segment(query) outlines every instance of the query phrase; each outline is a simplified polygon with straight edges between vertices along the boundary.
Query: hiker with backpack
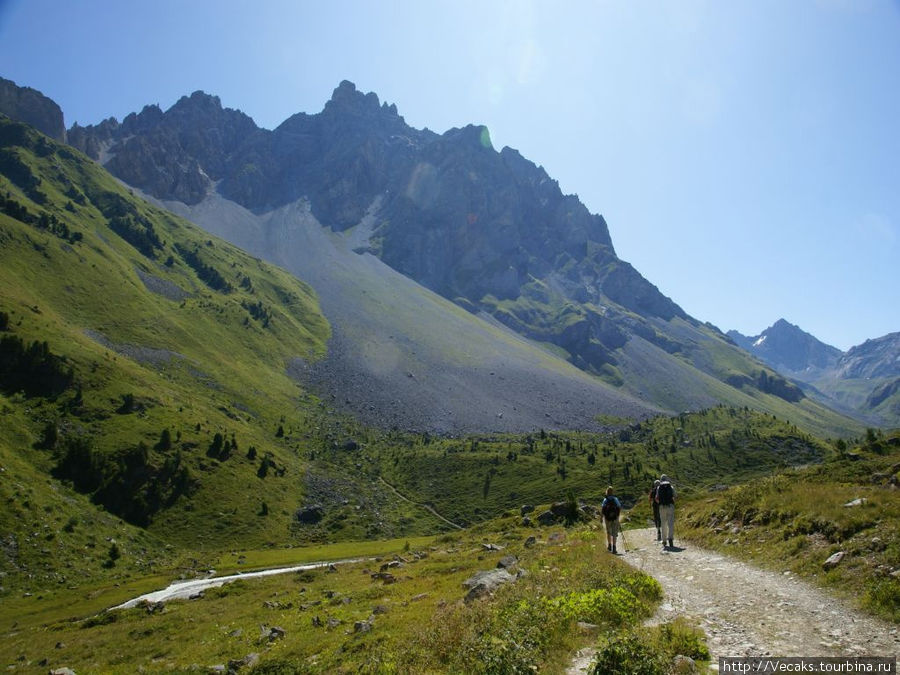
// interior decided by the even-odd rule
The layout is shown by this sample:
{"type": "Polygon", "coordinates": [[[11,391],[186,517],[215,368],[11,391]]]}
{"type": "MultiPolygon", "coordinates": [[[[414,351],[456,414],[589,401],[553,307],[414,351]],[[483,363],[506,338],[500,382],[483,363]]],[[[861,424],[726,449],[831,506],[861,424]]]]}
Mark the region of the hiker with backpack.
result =
{"type": "Polygon", "coordinates": [[[653,519],[657,532],[657,541],[661,541],[661,524],[659,506],[656,500],[657,489],[660,484],[660,480],[656,479],[654,482],[649,493],[649,500],[653,515],[653,519]]]}
{"type": "Polygon", "coordinates": [[[659,507],[659,512],[661,524],[661,537],[664,549],[673,547],[674,528],[675,490],[668,476],[664,474],[660,478],[660,483],[656,490],[656,502],[659,507]]]}
{"type": "Polygon", "coordinates": [[[601,504],[601,510],[607,535],[608,551],[617,554],[616,541],[620,528],[619,518],[621,510],[621,504],[615,495],[613,489],[610,485],[606,490],[606,495],[601,504]]]}

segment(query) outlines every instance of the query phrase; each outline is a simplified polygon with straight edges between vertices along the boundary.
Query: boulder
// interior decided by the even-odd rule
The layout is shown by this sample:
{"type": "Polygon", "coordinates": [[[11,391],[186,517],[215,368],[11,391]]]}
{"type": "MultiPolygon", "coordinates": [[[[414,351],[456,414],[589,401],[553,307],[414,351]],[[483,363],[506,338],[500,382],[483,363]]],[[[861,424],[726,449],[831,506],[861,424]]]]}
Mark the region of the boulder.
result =
{"type": "Polygon", "coordinates": [[[324,508],[319,504],[313,504],[299,509],[296,513],[296,517],[297,521],[303,524],[315,524],[321,521],[324,516],[324,508]]]}
{"type": "Polygon", "coordinates": [[[243,668],[254,668],[259,662],[260,657],[258,653],[251,653],[240,659],[236,659],[228,661],[228,672],[235,672],[240,670],[243,668]]]}
{"type": "Polygon", "coordinates": [[[509,573],[506,569],[498,568],[493,570],[483,571],[477,573],[472,577],[463,582],[463,586],[469,591],[464,600],[467,603],[471,602],[476,599],[492,593],[502,584],[514,582],[517,578],[509,573]]]}
{"type": "Polygon", "coordinates": [[[861,506],[867,503],[868,500],[865,498],[858,498],[842,505],[845,507],[854,507],[861,506]]]}
{"type": "Polygon", "coordinates": [[[519,559],[512,555],[508,555],[503,557],[498,561],[497,566],[499,568],[508,569],[517,565],[519,559]]]}
{"type": "Polygon", "coordinates": [[[530,548],[536,545],[537,541],[535,536],[530,536],[525,540],[524,545],[526,548],[530,548]]]}
{"type": "Polygon", "coordinates": [[[374,573],[371,576],[373,580],[381,580],[385,585],[395,583],[397,578],[392,574],[385,572],[380,572],[374,573]]]}
{"type": "Polygon", "coordinates": [[[520,515],[524,516],[534,511],[535,509],[536,508],[532,505],[522,505],[520,511],[520,515]]]}
{"type": "Polygon", "coordinates": [[[265,625],[261,625],[261,637],[271,642],[285,638],[286,632],[283,628],[276,626],[269,627],[265,625]]]}
{"type": "Polygon", "coordinates": [[[587,520],[591,520],[599,517],[600,513],[599,509],[592,505],[587,504],[580,506],[579,510],[582,517],[587,520]]]}
{"type": "Polygon", "coordinates": [[[558,518],[550,510],[545,511],[538,515],[537,519],[538,523],[542,526],[548,526],[553,524],[557,522],[558,518]]]}
{"type": "Polygon", "coordinates": [[[839,565],[847,553],[844,551],[840,551],[831,555],[823,564],[823,570],[829,570],[833,569],[838,565],[839,565]]]}

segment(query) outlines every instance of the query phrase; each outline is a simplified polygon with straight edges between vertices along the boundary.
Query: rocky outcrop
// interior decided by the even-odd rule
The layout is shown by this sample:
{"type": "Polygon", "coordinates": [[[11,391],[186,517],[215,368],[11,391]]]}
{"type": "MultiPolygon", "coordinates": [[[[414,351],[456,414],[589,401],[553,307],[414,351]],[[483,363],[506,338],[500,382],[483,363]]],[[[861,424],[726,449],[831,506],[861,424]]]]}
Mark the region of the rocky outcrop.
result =
{"type": "Polygon", "coordinates": [[[29,125],[56,140],[62,142],[66,142],[66,130],[63,114],[59,106],[55,102],[38,91],[29,87],[21,87],[11,80],[0,78],[0,113],[4,114],[12,119],[29,125]]]}

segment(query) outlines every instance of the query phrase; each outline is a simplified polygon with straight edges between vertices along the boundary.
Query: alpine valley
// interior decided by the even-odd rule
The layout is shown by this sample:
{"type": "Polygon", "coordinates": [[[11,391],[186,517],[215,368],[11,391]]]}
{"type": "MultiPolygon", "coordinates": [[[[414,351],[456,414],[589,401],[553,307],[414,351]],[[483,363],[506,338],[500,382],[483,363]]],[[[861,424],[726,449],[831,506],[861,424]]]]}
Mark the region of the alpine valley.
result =
{"type": "MultiPolygon", "coordinates": [[[[898,423],[897,333],[841,353],[781,321],[759,338],[728,335],[691,317],[616,253],[605,222],[514,148],[495,149],[485,126],[469,126],[440,133],[409,127],[393,106],[342,81],[319,114],[298,113],[270,131],[203,92],[93,126],[65,128],[61,108],[39,92],[0,78],[0,600],[1,656],[12,669],[33,670],[64,662],[80,672],[188,671],[214,664],[215,672],[463,672],[493,664],[494,672],[561,672],[574,650],[597,640],[577,623],[587,619],[611,632],[637,629],[661,601],[658,583],[610,555],[602,557],[592,509],[611,483],[636,522],[646,517],[646,488],[663,470],[673,476],[685,501],[779,471],[837,461],[854,468],[880,510],[896,481],[896,435],[877,429],[898,423]],[[235,582],[194,601],[104,611],[179,578],[349,557],[366,559],[281,580],[235,582]],[[482,603],[462,600],[460,585],[503,548],[511,588],[482,603]],[[874,487],[861,467],[882,477],[874,487]]],[[[856,582],[832,575],[887,617],[900,582],[884,592],[875,570],[895,562],[896,533],[870,509],[866,526],[884,543],[856,582]]],[[[706,653],[692,627],[664,626],[650,649],[674,658],[673,643],[695,645],[697,659],[706,653]]]]}

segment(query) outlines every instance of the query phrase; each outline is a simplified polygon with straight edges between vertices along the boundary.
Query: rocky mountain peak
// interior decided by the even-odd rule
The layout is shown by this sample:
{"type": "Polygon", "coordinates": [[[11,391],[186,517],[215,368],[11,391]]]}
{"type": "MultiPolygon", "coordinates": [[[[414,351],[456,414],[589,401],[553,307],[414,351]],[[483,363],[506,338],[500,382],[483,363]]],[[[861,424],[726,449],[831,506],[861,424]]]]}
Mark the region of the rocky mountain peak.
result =
{"type": "Polygon", "coordinates": [[[184,110],[201,110],[212,113],[222,110],[221,102],[218,96],[207,94],[201,90],[197,90],[189,96],[183,96],[170,108],[170,112],[184,110]]]}
{"type": "Polygon", "coordinates": [[[735,331],[731,331],[727,334],[738,344],[778,370],[794,375],[807,382],[811,374],[818,373],[833,367],[842,354],[840,350],[824,343],[795,325],[782,318],[757,336],[745,336],[735,331]]]}
{"type": "Polygon", "coordinates": [[[385,113],[391,116],[398,116],[396,105],[381,104],[378,96],[374,92],[364,93],[358,90],[354,83],[344,79],[334,90],[331,99],[326,103],[323,111],[324,115],[355,116],[370,117],[385,113]]]}
{"type": "Polygon", "coordinates": [[[488,128],[483,125],[478,125],[470,124],[460,128],[453,128],[447,131],[443,136],[448,140],[458,142],[464,146],[480,150],[494,150],[492,145],[488,128]]]}
{"type": "Polygon", "coordinates": [[[60,108],[54,101],[38,91],[29,87],[21,87],[11,80],[0,78],[0,113],[4,114],[14,120],[28,124],[54,139],[62,142],[66,142],[66,130],[63,114],[60,108]]]}

